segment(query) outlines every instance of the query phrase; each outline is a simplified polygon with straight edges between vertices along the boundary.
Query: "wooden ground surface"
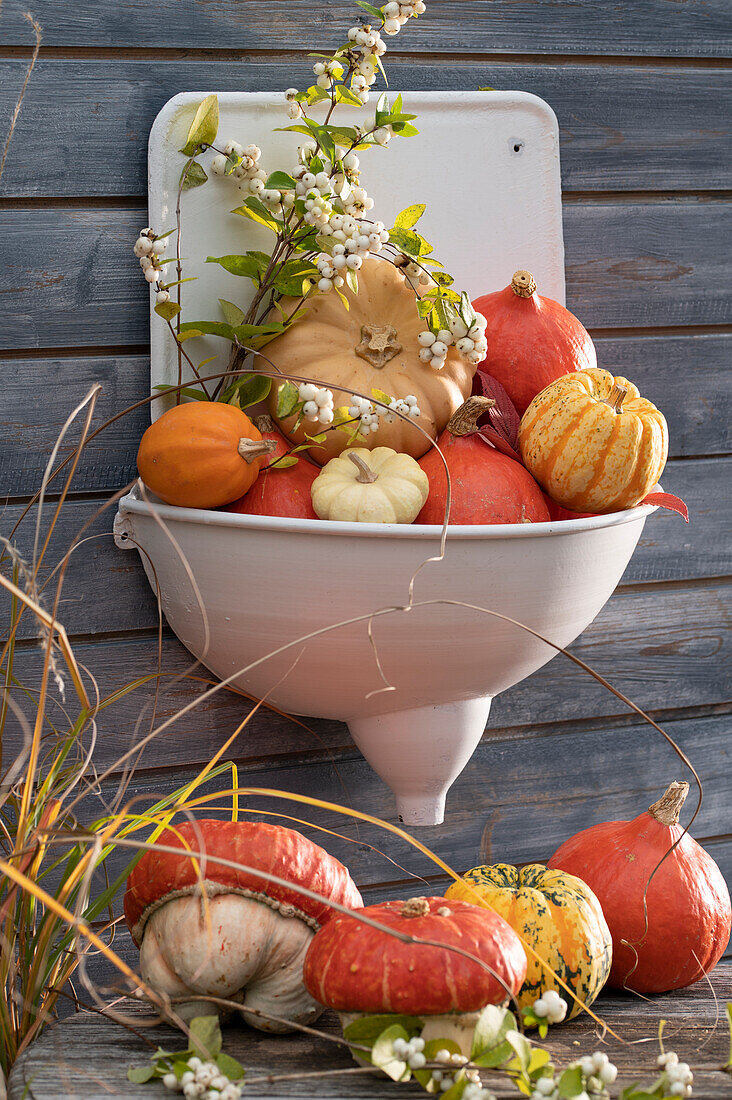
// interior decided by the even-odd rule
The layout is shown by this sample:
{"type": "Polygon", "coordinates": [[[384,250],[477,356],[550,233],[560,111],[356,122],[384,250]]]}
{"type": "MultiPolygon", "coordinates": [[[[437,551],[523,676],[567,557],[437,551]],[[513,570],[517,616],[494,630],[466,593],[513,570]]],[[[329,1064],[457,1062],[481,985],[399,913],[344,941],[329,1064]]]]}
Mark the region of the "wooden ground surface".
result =
{"type": "MultiPolygon", "coordinates": [[[[652,517],[617,594],[572,648],[661,721],[693,758],[705,784],[706,800],[693,832],[732,877],[732,771],[730,767],[729,536],[732,308],[727,276],[730,251],[730,11],[726,0],[620,0],[610,9],[594,0],[427,0],[427,16],[391,43],[392,88],[521,88],[546,97],[559,115],[569,304],[593,332],[601,364],[635,379],[668,415],[672,455],[663,484],[688,500],[692,523],[664,513],[652,517]]],[[[149,392],[147,292],[130,249],[146,218],[145,147],[151,121],[168,98],[182,89],[280,89],[307,79],[307,50],[337,45],[357,10],[348,0],[156,0],[75,0],[5,0],[0,13],[0,135],[13,107],[30,54],[27,4],[44,27],[44,48],[30,82],[0,185],[0,533],[8,536],[37,486],[61,422],[94,380],[103,384],[96,424],[149,392]]],[[[421,831],[420,837],[461,870],[483,859],[521,861],[546,858],[572,831],[610,817],[634,816],[684,773],[668,744],[590,680],[560,658],[496,700],[483,744],[449,796],[445,825],[421,831]]],[[[113,548],[110,511],[96,515],[110,493],[130,481],[145,415],[140,411],[119,422],[88,448],[48,558],[53,566],[80,537],[93,536],[72,554],[61,611],[77,655],[107,692],[157,667],[157,609],[136,557],[113,548]]],[[[318,794],[391,819],[393,800],[337,723],[307,720],[306,726],[260,711],[233,750],[242,783],[318,794]]],[[[206,703],[146,750],[129,794],[146,800],[191,778],[241,719],[247,703],[228,693],[206,703]]],[[[312,822],[342,835],[313,834],[347,861],[371,900],[409,890],[411,874],[439,882],[430,865],[405,846],[385,847],[384,834],[323,812],[312,822]]],[[[99,726],[97,764],[108,767],[132,744],[138,720],[148,721],[154,693],[148,685],[102,713],[99,726]]],[[[164,680],[157,713],[167,715],[202,692],[201,681],[187,677],[188,655],[166,630],[162,645],[164,680]]],[[[17,668],[32,689],[39,675],[39,652],[28,622],[18,648],[17,668]]],[[[24,553],[33,544],[33,511],[15,536],[24,553]]],[[[284,804],[245,798],[252,811],[288,812],[284,804]]],[[[116,772],[100,792],[108,802],[117,787],[116,772]]]]}
{"type": "MultiPolygon", "coordinates": [[[[617,1089],[634,1082],[650,1083],[654,1077],[659,1019],[667,1020],[664,1036],[666,1050],[674,1050],[693,1068],[693,1100],[719,1100],[732,1095],[732,1078],[720,1069],[729,1059],[729,1036],[723,1004],[718,1008],[716,1001],[732,996],[732,963],[720,965],[712,976],[713,992],[705,981],[685,990],[646,1000],[626,994],[603,994],[593,1007],[623,1042],[608,1034],[604,1042],[598,1041],[596,1024],[585,1015],[550,1031],[546,1044],[558,1067],[602,1048],[619,1068],[617,1089]]],[[[107,1100],[111,1096],[123,1096],[130,1100],[152,1100],[165,1094],[161,1084],[133,1085],[126,1080],[127,1067],[146,1063],[149,1051],[143,1040],[113,1022],[85,1012],[50,1029],[19,1061],[10,1080],[9,1100],[107,1100]]],[[[349,1053],[324,1039],[298,1035],[272,1037],[237,1023],[224,1028],[224,1050],[242,1063],[249,1078],[261,1078],[245,1086],[245,1095],[280,1100],[293,1097],[326,1097],[330,1100],[426,1096],[418,1083],[392,1084],[382,1076],[361,1075],[282,1080],[278,1077],[354,1066],[349,1053]]],[[[485,1072],[483,1079],[500,1100],[519,1096],[514,1086],[499,1074],[485,1072]]],[[[166,1049],[176,1048],[179,1041],[169,1028],[156,1028],[143,1034],[166,1049]]],[[[337,1018],[329,1012],[315,1027],[340,1035],[337,1018]]]]}

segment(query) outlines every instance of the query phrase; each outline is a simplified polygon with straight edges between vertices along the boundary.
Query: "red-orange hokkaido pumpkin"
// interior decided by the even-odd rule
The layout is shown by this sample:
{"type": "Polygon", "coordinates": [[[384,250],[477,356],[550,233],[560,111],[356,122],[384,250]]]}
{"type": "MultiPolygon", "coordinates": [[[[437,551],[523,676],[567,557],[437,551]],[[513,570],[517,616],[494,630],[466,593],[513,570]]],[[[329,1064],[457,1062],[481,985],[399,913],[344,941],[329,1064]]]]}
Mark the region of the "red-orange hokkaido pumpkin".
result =
{"type": "Polygon", "coordinates": [[[479,368],[493,376],[503,385],[521,416],[534,397],[559,376],[597,365],[596,352],[590,336],[577,318],[558,302],[538,295],[533,275],[526,271],[516,271],[510,285],[504,289],[475,299],[473,307],[487,318],[486,338],[488,343],[487,356],[479,368]]]}
{"type": "MultiPolygon", "coordinates": [[[[447,463],[451,479],[451,499],[450,524],[509,524],[525,522],[545,522],[549,520],[549,513],[540,488],[522,464],[496,450],[478,436],[477,420],[491,403],[490,399],[475,396],[468,399],[452,417],[437,442],[447,463]]],[[[418,462],[430,480],[430,494],[415,522],[419,524],[443,525],[447,491],[447,480],[442,460],[436,450],[432,449],[418,462]]]]}
{"type": "Polygon", "coordinates": [[[263,440],[260,432],[241,409],[221,402],[192,401],[174,407],[158,418],[143,434],[137,457],[138,471],[145,485],[166,503],[183,507],[214,509],[241,497],[255,482],[274,444],[263,440]]]}
{"type": "Polygon", "coordinates": [[[603,822],[580,832],[559,847],[547,864],[581,878],[598,897],[613,940],[613,960],[608,985],[644,993],[666,991],[689,986],[714,968],[728,944],[732,919],[731,898],[721,871],[710,855],[687,833],[654,874],[646,893],[648,924],[646,932],[643,900],[649,876],[682,833],[678,815],[688,792],[688,783],[672,783],[661,799],[633,820],[603,822]]]}
{"type": "Polygon", "coordinates": [[[290,450],[291,446],[275,428],[270,416],[255,417],[255,424],[264,439],[274,443],[274,449],[267,458],[267,465],[249,491],[242,497],[227,506],[226,510],[243,514],[313,519],[318,518],[312,506],[311,486],[321,469],[314,467],[301,453],[296,464],[280,468],[272,464],[290,450]]]}

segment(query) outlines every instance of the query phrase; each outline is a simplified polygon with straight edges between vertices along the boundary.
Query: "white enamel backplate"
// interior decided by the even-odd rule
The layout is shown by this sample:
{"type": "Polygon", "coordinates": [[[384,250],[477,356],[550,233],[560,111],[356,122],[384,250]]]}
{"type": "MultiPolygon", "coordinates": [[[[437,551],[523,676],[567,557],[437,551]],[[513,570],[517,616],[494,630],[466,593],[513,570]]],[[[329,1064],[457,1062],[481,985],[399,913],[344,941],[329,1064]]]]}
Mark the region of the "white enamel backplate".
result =
{"type": "MultiPolygon", "coordinates": [[[[515,268],[531,269],[542,294],[564,302],[564,265],[557,121],[549,105],[531,94],[518,92],[408,92],[404,94],[405,109],[418,115],[419,137],[393,139],[388,149],[375,148],[361,154],[362,182],[375,201],[374,217],[390,225],[401,208],[422,201],[428,205],[419,227],[458,286],[475,297],[507,285],[515,268]]],[[[242,199],[233,180],[213,176],[206,185],[183,193],[181,245],[185,276],[197,276],[197,281],[183,284],[183,320],[222,320],[219,297],[246,306],[253,284],[226,272],[218,265],[205,263],[206,257],[243,252],[250,248],[269,250],[272,238],[268,231],[230,212],[242,199]]],[[[178,94],[163,107],[152,128],[149,147],[149,222],[159,233],[174,227],[178,182],[184,159],[180,152],[197,105],[207,92],[190,92],[178,94]]],[[[228,138],[261,146],[264,170],[292,170],[301,134],[272,132],[276,127],[289,125],[282,95],[271,93],[220,93],[220,137],[222,143],[228,138]]],[[[175,383],[177,375],[175,346],[161,318],[151,315],[151,385],[175,383]]],[[[187,343],[196,363],[215,353],[219,357],[205,368],[209,374],[224,368],[228,351],[220,338],[200,338],[187,343]]],[[[356,110],[346,107],[341,112],[348,125],[358,121],[356,110]]],[[[213,154],[205,154],[200,160],[206,167],[213,154]]]]}

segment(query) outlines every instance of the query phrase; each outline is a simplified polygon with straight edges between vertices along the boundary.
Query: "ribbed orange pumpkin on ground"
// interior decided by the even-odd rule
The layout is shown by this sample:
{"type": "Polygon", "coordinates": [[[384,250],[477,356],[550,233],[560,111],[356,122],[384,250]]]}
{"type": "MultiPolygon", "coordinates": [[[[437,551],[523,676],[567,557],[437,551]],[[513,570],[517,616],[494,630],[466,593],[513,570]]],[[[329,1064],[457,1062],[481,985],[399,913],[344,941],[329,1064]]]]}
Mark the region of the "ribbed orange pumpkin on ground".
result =
{"type": "Polygon", "coordinates": [[[635,819],[604,822],[577,833],[558,848],[549,861],[549,867],[559,868],[582,879],[599,899],[613,939],[613,963],[608,984],[644,993],[661,992],[688,986],[713,969],[727,947],[732,923],[730,896],[723,875],[712,857],[687,833],[658,867],[658,863],[683,834],[678,815],[690,788],[687,783],[674,782],[657,802],[635,819]],[[644,914],[644,892],[648,919],[647,932],[644,914]]]}
{"type": "Polygon", "coordinates": [[[290,451],[291,446],[277,430],[269,416],[255,417],[254,423],[264,439],[274,443],[274,449],[267,457],[267,462],[252,488],[241,498],[226,506],[226,510],[242,514],[317,519],[311,500],[311,486],[320,471],[300,453],[296,464],[280,468],[272,463],[290,451]]]}
{"type": "MultiPolygon", "coordinates": [[[[391,424],[381,423],[378,433],[371,433],[358,446],[387,448],[419,458],[428,449],[429,441],[413,424],[421,426],[433,439],[443,430],[450,416],[470,393],[475,368],[461,360],[454,346],[449,349],[445,365],[438,371],[420,359],[419,335],[427,326],[417,311],[414,292],[392,264],[371,259],[364,262],[358,273],[359,294],[343,288],[350,307],[348,311],[336,293],[318,294],[305,302],[306,316],[267,345],[266,355],[284,374],[315,379],[322,385],[333,389],[335,407],[349,407],[354,391],[369,396],[374,388],[400,399],[414,394],[421,414],[412,424],[398,418],[391,424]]],[[[306,442],[305,433],[313,428],[307,423],[294,431],[295,416],[278,422],[276,414],[278,385],[272,387],[269,409],[285,435],[297,444],[306,442]]],[[[323,465],[343,450],[349,439],[343,432],[331,431],[324,446],[313,451],[313,459],[323,465]]],[[[284,299],[279,307],[291,313],[297,303],[284,299]]],[[[272,369],[263,362],[263,369],[272,369]]]]}
{"type": "Polygon", "coordinates": [[[231,502],[246,493],[255,482],[273,444],[262,439],[262,435],[243,411],[231,405],[219,402],[192,401],[174,407],[159,417],[143,434],[137,457],[138,471],[145,485],[166,503],[183,507],[212,509],[231,502]]]}
{"type": "Polygon", "coordinates": [[[664,416],[651,402],[641,397],[634,384],[603,369],[592,369],[566,375],[545,388],[532,402],[522,418],[519,430],[519,446],[524,464],[536,480],[558,504],[577,512],[606,513],[633,507],[641,501],[657,483],[665,466],[668,452],[668,431],[664,416]]]}
{"type": "MultiPolygon", "coordinates": [[[[539,486],[519,462],[497,451],[478,436],[478,419],[493,404],[490,398],[475,396],[469,398],[451,418],[438,443],[447,463],[451,479],[450,524],[494,524],[549,521],[549,513],[539,486]]],[[[420,465],[428,476],[430,484],[429,496],[415,522],[419,524],[443,525],[447,492],[447,480],[443,463],[438,452],[433,449],[420,460],[420,465]]]]}
{"type": "Polygon", "coordinates": [[[312,1022],[323,1011],[304,988],[302,970],[304,957],[317,929],[335,915],[328,900],[350,908],[361,908],[362,899],[344,864],[297,831],[265,822],[204,820],[182,822],[162,833],[157,843],[174,851],[147,850],[129,876],[124,901],[125,918],[135,943],[140,947],[140,972],[146,984],[161,994],[182,999],[174,1008],[185,1019],[220,1011],[211,1001],[196,999],[212,995],[240,1002],[240,1013],[252,1026],[271,1031],[289,1031],[288,1023],[278,1023],[256,1015],[260,1011],[297,1023],[312,1022]],[[324,899],[320,901],[304,896],[297,887],[309,889],[324,899]],[[276,884],[262,877],[261,872],[274,874],[284,881],[276,884]],[[196,863],[190,852],[205,854],[196,863]]]}
{"type": "Polygon", "coordinates": [[[596,353],[591,338],[579,320],[561,304],[538,294],[535,281],[530,272],[520,270],[514,274],[511,284],[503,290],[482,296],[474,300],[474,308],[486,317],[488,323],[485,335],[488,343],[488,353],[480,368],[497,379],[506,390],[521,416],[534,397],[551,382],[562,375],[597,366],[596,353]]]}

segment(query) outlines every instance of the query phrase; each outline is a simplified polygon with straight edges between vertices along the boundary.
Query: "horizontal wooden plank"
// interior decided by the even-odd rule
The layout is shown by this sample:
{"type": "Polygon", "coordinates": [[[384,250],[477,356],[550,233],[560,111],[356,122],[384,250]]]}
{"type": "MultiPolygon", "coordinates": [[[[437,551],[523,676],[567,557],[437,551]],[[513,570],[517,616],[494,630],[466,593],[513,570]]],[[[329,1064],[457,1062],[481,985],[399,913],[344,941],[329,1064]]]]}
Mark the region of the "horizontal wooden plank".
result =
{"type": "MultiPolygon", "coordinates": [[[[719,583],[699,587],[620,590],[571,649],[639,705],[653,711],[726,704],[730,699],[729,652],[729,587],[719,583]]],[[[616,716],[630,717],[626,706],[560,654],[551,663],[494,700],[487,735],[496,736],[490,731],[616,716]]],[[[146,729],[156,706],[158,723],[203,696],[208,676],[174,638],[163,640],[159,698],[155,700],[155,682],[147,683],[115,703],[101,715],[97,764],[109,767],[139,741],[139,729],[146,729]]],[[[206,762],[251,708],[240,696],[222,690],[201,702],[146,749],[141,766],[179,768],[206,762]]],[[[262,709],[248,723],[232,751],[236,760],[288,765],[303,751],[317,756],[345,749],[353,751],[346,728],[337,722],[304,718],[305,726],[262,709]]],[[[76,658],[91,671],[102,697],[158,670],[156,637],[75,643],[76,658]]],[[[16,677],[31,690],[38,687],[42,655],[34,645],[16,653],[16,677]]]]}
{"type": "MultiPolygon", "coordinates": [[[[720,324],[732,319],[732,301],[726,293],[725,262],[732,249],[732,221],[724,202],[672,202],[664,203],[572,204],[565,208],[565,240],[567,260],[568,304],[588,327],[634,327],[720,324]]],[[[131,243],[140,227],[142,211],[127,209],[0,210],[0,293],[5,306],[0,321],[0,348],[44,348],[144,342],[147,338],[149,292],[131,253],[131,243]]]]}
{"type": "MultiPolygon", "coordinates": [[[[694,1072],[694,1097],[698,1100],[718,1100],[729,1091],[728,1079],[720,1068],[729,1055],[726,1026],[714,1022],[732,980],[732,966],[722,965],[712,974],[712,990],[706,982],[659,997],[646,998],[609,992],[602,994],[593,1007],[620,1038],[605,1034],[602,1047],[619,1070],[617,1089],[655,1077],[659,1016],[667,1020],[666,1037],[673,1035],[673,1048],[694,1072]]],[[[127,1082],[128,1066],[147,1064],[151,1051],[136,1034],[97,1014],[81,1013],[52,1027],[20,1057],[10,1081],[9,1100],[106,1100],[110,1094],[123,1094],[131,1100],[146,1100],[151,1087],[127,1082]]],[[[225,1051],[240,1061],[247,1071],[246,1094],[276,1100],[296,1097],[328,1100],[379,1099],[392,1095],[425,1096],[417,1082],[401,1083],[397,1089],[381,1075],[365,1074],[287,1079],[291,1075],[355,1068],[348,1050],[328,1040],[324,1035],[342,1033],[336,1014],[329,1012],[316,1024],[323,1036],[297,1034],[281,1037],[233,1024],[224,1031],[225,1051]]],[[[552,1028],[545,1042],[558,1069],[598,1048],[596,1023],[583,1014],[572,1021],[552,1028]]],[[[516,1085],[503,1073],[482,1071],[483,1082],[499,1100],[514,1100],[516,1085]]],[[[181,1036],[165,1027],[144,1028],[144,1037],[164,1048],[181,1049],[181,1036]]],[[[135,1017],[140,1010],[131,1000],[117,1009],[135,1017]]]]}
{"type": "MultiPolygon", "coordinates": [[[[146,356],[58,358],[54,360],[18,359],[4,370],[3,411],[6,427],[0,446],[0,483],[7,496],[30,495],[38,486],[62,422],[95,381],[102,385],[94,420],[95,426],[147,394],[150,364],[146,356]],[[39,380],[53,377],[52,387],[39,380]]],[[[596,340],[599,364],[636,381],[642,392],[663,409],[669,424],[671,456],[725,454],[732,451],[732,393],[728,381],[732,359],[732,335],[706,335],[674,337],[640,335],[636,337],[602,337],[596,340]]],[[[72,485],[76,492],[114,491],[135,477],[135,456],[140,436],[147,423],[147,412],[142,409],[120,420],[87,448],[72,485]]]]}
{"type": "MultiPolygon", "coordinates": [[[[67,503],[57,524],[41,576],[43,580],[75,543],[80,544],[71,557],[65,581],[60,617],[69,633],[88,635],[149,628],[157,624],[157,609],[137,554],[119,551],[112,542],[111,531],[115,507],[95,517],[104,502],[87,500],[67,503]]],[[[677,514],[661,510],[648,520],[640,544],[623,578],[623,584],[732,576],[732,542],[725,519],[732,480],[732,458],[671,462],[663,478],[663,488],[682,497],[690,507],[691,521],[688,527],[677,514]]],[[[21,523],[14,543],[25,558],[31,556],[37,511],[34,507],[21,523]]],[[[25,509],[25,505],[10,505],[0,515],[0,531],[8,535],[25,509]]],[[[35,629],[30,617],[20,635],[26,637],[35,629]]],[[[48,506],[44,515],[50,520],[53,506],[48,506]]],[[[0,622],[7,621],[3,612],[0,622]]]]}
{"type": "MultiPolygon", "coordinates": [[[[413,51],[521,52],[538,53],[725,57],[731,52],[728,10],[724,0],[687,0],[682,4],[645,0],[641,6],[632,0],[622,0],[613,9],[613,19],[593,0],[516,0],[507,6],[491,0],[471,0],[468,20],[465,0],[428,0],[426,15],[403,31],[398,40],[399,49],[413,51]]],[[[202,5],[195,0],[163,0],[152,9],[144,0],[122,0],[100,18],[97,0],[78,0],[60,21],[54,0],[37,0],[33,12],[43,25],[45,46],[184,48],[218,48],[228,51],[333,48],[343,42],[347,30],[359,16],[352,0],[335,0],[325,8],[302,0],[220,0],[202,5]]],[[[18,7],[3,13],[5,43],[27,46],[30,32],[18,7]]]]}
{"type": "MultiPolygon", "coordinates": [[[[732,111],[732,71],[721,69],[622,67],[615,65],[569,65],[441,60],[427,64],[401,58],[390,63],[389,76],[393,88],[468,90],[486,86],[501,90],[522,88],[549,101],[559,118],[563,189],[608,191],[728,188],[732,111]]],[[[233,65],[228,60],[188,57],[184,60],[166,60],[164,54],[153,66],[147,61],[45,61],[35,72],[26,95],[0,186],[0,196],[121,196],[146,194],[147,135],[156,113],[172,95],[182,90],[213,87],[220,91],[281,90],[293,83],[303,85],[308,79],[308,62],[252,57],[233,65]],[[80,164],[93,164],[93,170],[79,171],[80,164]]],[[[0,62],[0,117],[10,114],[25,68],[24,60],[0,62]]]]}
{"type": "MultiPolygon", "coordinates": [[[[3,435],[0,444],[0,483],[4,496],[28,496],[38,489],[61,427],[69,414],[96,383],[102,385],[95,407],[91,430],[149,394],[149,357],[140,356],[47,359],[27,359],[3,364],[3,435]]],[[[73,483],[73,491],[116,491],[136,476],[135,457],[140,438],[150,420],[147,408],[141,408],[121,418],[85,449],[73,483]]],[[[59,462],[77,445],[79,434],[73,429],[59,450],[59,462]]],[[[6,512],[0,520],[1,529],[6,530],[9,518],[6,512]]]]}

